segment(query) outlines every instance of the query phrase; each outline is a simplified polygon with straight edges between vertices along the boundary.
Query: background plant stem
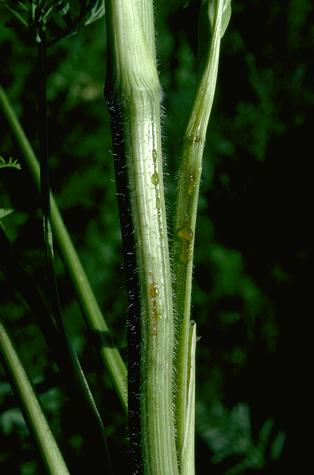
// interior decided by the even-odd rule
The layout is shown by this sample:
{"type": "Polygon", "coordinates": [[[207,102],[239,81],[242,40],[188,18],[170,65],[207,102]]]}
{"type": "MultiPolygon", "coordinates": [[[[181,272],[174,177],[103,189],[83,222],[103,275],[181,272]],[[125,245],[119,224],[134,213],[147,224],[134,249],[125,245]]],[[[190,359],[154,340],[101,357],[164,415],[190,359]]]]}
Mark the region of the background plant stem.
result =
{"type": "MultiPolygon", "coordinates": [[[[45,311],[41,305],[44,314],[40,316],[40,328],[43,328],[45,337],[56,359],[57,363],[71,396],[75,398],[75,404],[77,408],[77,416],[78,430],[84,434],[85,444],[88,448],[88,457],[93,459],[97,468],[95,473],[111,472],[111,467],[106,437],[103,423],[86,378],[82,370],[80,363],[66,332],[62,312],[56,275],[54,265],[54,248],[50,220],[50,194],[49,171],[48,134],[47,93],[47,79],[46,74],[47,52],[45,30],[38,35],[38,56],[37,75],[38,85],[37,89],[38,101],[38,121],[40,168],[40,187],[42,207],[42,218],[43,240],[45,260],[46,291],[50,308],[50,312],[45,311]],[[49,329],[48,324],[52,314],[53,319],[49,329]],[[43,319],[47,319],[46,323],[42,324],[43,319]]],[[[33,292],[38,310],[38,296],[33,292]]],[[[1,243],[7,244],[3,238],[1,243]]]]}
{"type": "MultiPolygon", "coordinates": [[[[127,396],[126,369],[118,350],[111,341],[109,327],[105,321],[80,260],[65,226],[54,198],[51,195],[51,222],[56,241],[66,268],[70,276],[77,297],[88,325],[90,329],[95,336],[100,345],[100,353],[102,360],[106,367],[122,405],[125,411],[127,408],[127,396]]],[[[38,189],[40,185],[40,174],[39,165],[33,150],[2,87],[0,85],[0,108],[3,114],[6,119],[12,133],[19,146],[26,164],[38,189]]]]}
{"type": "Polygon", "coordinates": [[[21,404],[26,421],[33,436],[42,458],[42,460],[47,470],[50,475],[70,475],[68,470],[52,433],[26,373],[13,345],[5,327],[0,320],[0,350],[6,371],[11,381],[13,387],[20,399],[21,404]]]}

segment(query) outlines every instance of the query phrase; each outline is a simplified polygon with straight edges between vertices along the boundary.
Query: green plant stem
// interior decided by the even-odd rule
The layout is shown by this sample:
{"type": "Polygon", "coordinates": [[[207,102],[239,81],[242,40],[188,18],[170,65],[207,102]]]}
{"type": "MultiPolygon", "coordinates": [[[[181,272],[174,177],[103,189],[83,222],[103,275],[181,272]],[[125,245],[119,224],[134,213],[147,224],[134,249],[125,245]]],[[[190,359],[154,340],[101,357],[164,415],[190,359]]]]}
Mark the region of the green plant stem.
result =
{"type": "Polygon", "coordinates": [[[202,161],[208,123],[213,101],[217,77],[221,35],[221,28],[224,0],[216,0],[210,4],[214,7],[214,13],[212,25],[212,36],[203,74],[197,92],[192,110],[185,133],[178,182],[176,206],[174,254],[174,266],[175,288],[177,319],[177,346],[176,369],[177,382],[176,405],[177,439],[177,448],[180,459],[182,453],[186,423],[186,414],[188,403],[188,366],[191,298],[193,265],[193,254],[198,200],[202,166],[202,161]]]}
{"type": "MultiPolygon", "coordinates": [[[[124,135],[126,164],[128,174],[132,217],[136,244],[137,262],[141,296],[141,429],[144,473],[152,475],[168,474],[174,475],[178,474],[172,406],[173,385],[172,366],[174,335],[171,281],[164,196],[161,153],[160,114],[160,88],[154,56],[147,40],[142,18],[146,18],[145,9],[152,15],[152,0],[139,2],[128,0],[107,0],[106,7],[109,51],[112,56],[111,80],[115,102],[121,107],[124,135]]],[[[154,25],[151,20],[145,24],[154,25]]]]}
{"type": "Polygon", "coordinates": [[[50,475],[69,475],[69,472],[42,410],[42,409],[15,349],[4,326],[0,321],[0,350],[6,371],[17,394],[20,399],[26,421],[35,440],[45,466],[47,471],[50,475]]]}
{"type": "Polygon", "coordinates": [[[187,400],[186,423],[182,451],[180,475],[193,475],[195,472],[195,402],[195,385],[196,369],[195,365],[196,361],[196,326],[195,322],[190,322],[189,341],[188,368],[187,395],[187,400]]]}
{"type": "MultiPolygon", "coordinates": [[[[127,392],[126,369],[123,361],[117,348],[115,348],[110,338],[110,330],[103,316],[90,285],[87,277],[61,216],[57,204],[51,194],[51,223],[57,244],[66,268],[72,281],[75,291],[77,297],[87,321],[89,328],[100,342],[100,352],[102,360],[106,367],[122,405],[125,411],[127,408],[127,392]]],[[[39,164],[32,148],[2,87],[0,85],[0,108],[19,147],[37,188],[40,188],[40,175],[39,164]]]]}

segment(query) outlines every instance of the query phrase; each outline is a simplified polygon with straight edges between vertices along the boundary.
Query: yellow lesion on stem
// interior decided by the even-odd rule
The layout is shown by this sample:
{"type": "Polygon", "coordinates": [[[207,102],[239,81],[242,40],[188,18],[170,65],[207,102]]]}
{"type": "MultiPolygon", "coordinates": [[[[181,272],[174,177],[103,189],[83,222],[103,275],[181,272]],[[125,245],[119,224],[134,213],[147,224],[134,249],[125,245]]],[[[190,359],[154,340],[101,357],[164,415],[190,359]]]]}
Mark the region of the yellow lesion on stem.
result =
{"type": "Polygon", "coordinates": [[[184,140],[186,143],[194,145],[197,144],[199,145],[204,143],[204,140],[202,136],[200,135],[185,135],[184,140]]]}
{"type": "Polygon", "coordinates": [[[154,299],[159,295],[159,290],[157,284],[154,282],[152,282],[149,286],[149,296],[154,299]]]}
{"type": "Polygon", "coordinates": [[[155,188],[155,203],[158,219],[158,224],[160,232],[160,236],[162,240],[163,238],[162,214],[161,207],[160,186],[160,182],[157,165],[157,160],[158,156],[157,154],[157,150],[154,148],[152,151],[152,156],[154,167],[154,172],[151,177],[151,181],[155,188]]]}
{"type": "Polygon", "coordinates": [[[159,295],[159,289],[157,284],[154,281],[149,284],[148,291],[148,293],[150,300],[152,311],[152,334],[153,336],[157,336],[157,326],[158,320],[162,319],[159,312],[157,299],[159,295]]]}
{"type": "Polygon", "coordinates": [[[152,154],[153,160],[155,164],[157,161],[158,156],[157,154],[157,150],[155,149],[153,149],[152,154]]]}
{"type": "Polygon", "coordinates": [[[179,258],[182,262],[186,263],[187,262],[191,259],[193,250],[193,242],[194,234],[191,228],[187,226],[186,226],[182,228],[180,228],[177,232],[177,238],[180,240],[181,244],[179,254],[179,258]]]}
{"type": "Polygon", "coordinates": [[[193,237],[193,232],[191,228],[187,227],[182,227],[184,228],[179,229],[177,233],[178,238],[179,238],[183,241],[192,241],[193,237]]]}
{"type": "Polygon", "coordinates": [[[196,187],[196,178],[194,173],[191,173],[188,178],[188,184],[187,189],[188,195],[192,195],[196,187]]]}

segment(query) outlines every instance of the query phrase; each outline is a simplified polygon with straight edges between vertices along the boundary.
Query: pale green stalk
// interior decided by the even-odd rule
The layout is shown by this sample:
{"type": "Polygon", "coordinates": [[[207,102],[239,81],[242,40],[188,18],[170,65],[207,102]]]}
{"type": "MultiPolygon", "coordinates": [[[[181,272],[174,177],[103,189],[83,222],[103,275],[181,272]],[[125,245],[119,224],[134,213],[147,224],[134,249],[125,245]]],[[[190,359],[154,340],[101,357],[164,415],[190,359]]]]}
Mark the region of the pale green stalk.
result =
{"type": "Polygon", "coordinates": [[[141,0],[134,0],[138,8],[139,15],[141,22],[146,43],[147,50],[151,56],[152,61],[156,62],[156,41],[155,37],[154,16],[154,6],[153,1],[141,0]]]}
{"type": "Polygon", "coordinates": [[[195,472],[195,383],[196,371],[195,367],[196,359],[196,324],[193,322],[190,323],[189,342],[188,367],[187,396],[187,401],[186,422],[183,443],[182,447],[180,475],[193,475],[195,472]]]}
{"type": "Polygon", "coordinates": [[[113,74],[112,81],[115,100],[122,108],[127,170],[129,179],[132,216],[135,234],[138,269],[141,291],[141,329],[142,333],[141,352],[141,423],[144,475],[178,475],[172,402],[173,372],[172,366],[174,337],[173,320],[172,295],[162,169],[160,119],[160,88],[154,55],[151,49],[142,20],[146,17],[145,24],[153,25],[153,20],[148,21],[148,16],[152,14],[152,1],[108,0],[106,4],[106,12],[110,51],[113,57],[113,74]]]}
{"type": "Polygon", "coordinates": [[[27,423],[36,443],[47,471],[51,475],[69,475],[69,472],[43,412],[40,404],[17,353],[3,324],[0,321],[0,353],[3,359],[7,373],[14,389],[20,400],[24,415],[27,423]]]}
{"type": "MultiPolygon", "coordinates": [[[[72,281],[76,295],[86,319],[90,329],[100,341],[104,341],[100,349],[101,358],[107,369],[110,377],[124,409],[127,410],[127,386],[126,369],[119,352],[110,342],[110,331],[100,309],[74,246],[62,219],[57,205],[52,195],[51,198],[51,219],[52,229],[59,249],[66,268],[72,281]],[[105,344],[108,340],[108,346],[105,344]]],[[[38,161],[31,146],[5,93],[0,85],[0,109],[6,119],[12,133],[20,148],[22,155],[36,185],[39,189],[40,183],[40,171],[38,161]]]]}
{"type": "Polygon", "coordinates": [[[176,366],[177,384],[176,403],[177,447],[179,457],[182,452],[184,443],[187,413],[187,408],[190,403],[188,399],[188,366],[191,298],[192,284],[193,260],[194,241],[198,200],[202,166],[202,160],[208,123],[212,107],[217,77],[221,38],[230,16],[230,0],[215,0],[205,2],[208,6],[207,11],[211,25],[211,40],[208,39],[210,45],[203,72],[185,134],[179,173],[176,208],[175,228],[174,261],[175,290],[177,319],[177,353],[176,366]]]}

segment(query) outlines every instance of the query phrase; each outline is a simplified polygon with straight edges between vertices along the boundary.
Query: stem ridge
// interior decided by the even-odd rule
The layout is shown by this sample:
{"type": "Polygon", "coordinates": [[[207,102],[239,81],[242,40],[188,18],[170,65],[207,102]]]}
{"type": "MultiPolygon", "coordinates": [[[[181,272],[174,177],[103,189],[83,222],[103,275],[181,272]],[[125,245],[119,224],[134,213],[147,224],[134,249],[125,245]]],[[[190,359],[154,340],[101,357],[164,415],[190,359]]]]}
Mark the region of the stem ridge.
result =
{"type": "Polygon", "coordinates": [[[127,169],[132,219],[135,237],[141,308],[140,379],[141,394],[140,405],[141,445],[144,475],[178,474],[175,440],[173,405],[173,370],[172,366],[174,338],[173,305],[163,182],[160,119],[160,88],[155,59],[155,53],[148,38],[147,25],[153,25],[152,17],[151,0],[143,0],[136,2],[129,0],[107,0],[107,25],[112,92],[121,106],[124,132],[125,162],[127,169]]]}

